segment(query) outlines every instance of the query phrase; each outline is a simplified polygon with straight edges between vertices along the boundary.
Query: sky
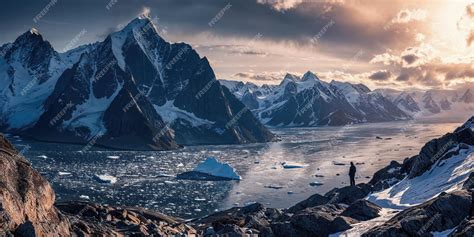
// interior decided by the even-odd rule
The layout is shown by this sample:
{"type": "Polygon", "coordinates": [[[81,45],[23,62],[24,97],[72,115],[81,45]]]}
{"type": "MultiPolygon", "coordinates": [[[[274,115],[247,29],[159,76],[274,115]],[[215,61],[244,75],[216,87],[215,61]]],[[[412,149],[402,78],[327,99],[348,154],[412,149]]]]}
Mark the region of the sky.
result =
{"type": "Polygon", "coordinates": [[[250,81],[259,84],[278,84],[286,73],[301,75],[310,70],[325,81],[338,80],[364,84],[372,88],[415,89],[452,89],[474,83],[474,0],[468,0],[283,0],[87,0],[3,0],[0,4],[0,44],[14,41],[20,35],[34,26],[57,51],[62,52],[79,45],[104,40],[107,35],[118,30],[140,14],[147,13],[153,19],[161,36],[169,42],[185,42],[193,46],[202,57],[206,56],[219,79],[250,81]]]}

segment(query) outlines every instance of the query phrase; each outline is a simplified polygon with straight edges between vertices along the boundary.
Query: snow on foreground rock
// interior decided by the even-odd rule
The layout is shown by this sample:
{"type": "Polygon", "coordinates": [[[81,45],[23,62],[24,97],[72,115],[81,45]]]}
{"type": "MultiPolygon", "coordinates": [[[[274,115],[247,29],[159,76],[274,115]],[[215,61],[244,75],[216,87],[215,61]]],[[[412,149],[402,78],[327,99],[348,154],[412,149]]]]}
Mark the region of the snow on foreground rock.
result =
{"type": "Polygon", "coordinates": [[[208,157],[205,161],[201,163],[192,171],[183,173],[178,175],[177,178],[182,179],[206,180],[241,180],[241,176],[237,173],[236,169],[232,167],[228,164],[221,162],[219,162],[216,158],[212,157],[208,157]]]}
{"type": "MultiPolygon", "coordinates": [[[[463,149],[459,150],[459,155],[454,156],[446,160],[441,160],[434,165],[430,170],[419,176],[412,179],[406,178],[388,189],[369,195],[368,200],[375,203],[384,208],[399,209],[403,209],[420,204],[436,196],[442,192],[449,192],[461,189],[463,184],[474,169],[474,146],[471,146],[467,149],[463,149]]],[[[457,146],[451,150],[460,149],[457,146]]]]}
{"type": "Polygon", "coordinates": [[[364,222],[353,224],[351,229],[331,235],[332,236],[364,236],[368,237],[375,236],[473,236],[472,230],[474,229],[472,218],[468,217],[472,205],[471,191],[474,187],[474,134],[472,130],[473,116],[469,121],[454,131],[429,142],[423,147],[418,155],[408,158],[401,164],[394,162],[376,173],[370,182],[374,187],[374,192],[365,199],[383,208],[380,213],[381,217],[364,222]]]}

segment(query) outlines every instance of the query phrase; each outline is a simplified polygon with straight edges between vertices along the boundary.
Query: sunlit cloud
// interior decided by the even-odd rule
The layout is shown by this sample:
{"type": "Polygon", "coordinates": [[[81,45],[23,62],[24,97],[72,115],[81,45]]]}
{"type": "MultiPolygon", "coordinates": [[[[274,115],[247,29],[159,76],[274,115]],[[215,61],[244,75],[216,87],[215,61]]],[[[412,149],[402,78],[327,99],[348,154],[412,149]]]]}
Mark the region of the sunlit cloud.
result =
{"type": "Polygon", "coordinates": [[[428,15],[426,10],[420,9],[416,9],[410,10],[406,9],[401,11],[397,14],[396,18],[392,19],[392,22],[395,23],[408,23],[414,21],[422,21],[426,19],[427,15],[428,15]]]}
{"type": "Polygon", "coordinates": [[[258,3],[262,4],[266,4],[271,6],[275,9],[280,11],[290,9],[295,7],[303,2],[303,0],[257,0],[258,3]]]}

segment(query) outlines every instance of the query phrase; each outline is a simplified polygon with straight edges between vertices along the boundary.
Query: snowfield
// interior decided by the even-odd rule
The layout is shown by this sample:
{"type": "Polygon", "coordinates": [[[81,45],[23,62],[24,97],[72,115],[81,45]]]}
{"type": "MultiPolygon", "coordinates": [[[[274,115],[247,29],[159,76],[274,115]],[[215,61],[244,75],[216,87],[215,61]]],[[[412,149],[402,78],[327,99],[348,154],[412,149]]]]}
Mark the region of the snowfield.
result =
{"type": "Polygon", "coordinates": [[[474,147],[470,145],[469,149],[464,149],[460,150],[459,155],[454,156],[446,160],[441,160],[434,164],[433,167],[422,175],[411,179],[406,178],[388,189],[369,195],[368,200],[384,208],[399,209],[403,209],[420,204],[436,196],[442,192],[449,192],[460,189],[474,168],[474,147]]]}
{"type": "MultiPolygon", "coordinates": [[[[459,154],[452,157],[446,160],[440,160],[432,166],[430,170],[425,172],[423,175],[410,179],[406,178],[389,188],[372,194],[367,197],[368,200],[382,207],[380,217],[367,221],[352,225],[353,228],[346,231],[330,235],[332,237],[356,237],[360,236],[375,226],[382,224],[387,221],[401,211],[407,208],[421,204],[437,196],[442,192],[450,192],[461,189],[463,184],[474,170],[474,146],[469,146],[469,148],[459,150],[459,154]]],[[[441,232],[432,232],[433,236],[447,236],[453,231],[452,229],[441,232]]],[[[459,149],[458,146],[452,149],[459,149]]]]}

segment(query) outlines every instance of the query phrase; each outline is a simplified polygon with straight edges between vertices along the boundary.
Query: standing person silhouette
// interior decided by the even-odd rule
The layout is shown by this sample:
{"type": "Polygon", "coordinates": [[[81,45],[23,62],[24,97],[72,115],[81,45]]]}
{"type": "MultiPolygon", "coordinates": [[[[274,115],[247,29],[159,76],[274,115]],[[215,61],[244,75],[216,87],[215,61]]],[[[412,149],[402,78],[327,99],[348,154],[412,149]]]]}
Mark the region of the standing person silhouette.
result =
{"type": "Polygon", "coordinates": [[[349,173],[350,179],[350,184],[351,186],[355,186],[355,181],[356,167],[353,162],[350,162],[351,166],[350,167],[349,173]]]}

